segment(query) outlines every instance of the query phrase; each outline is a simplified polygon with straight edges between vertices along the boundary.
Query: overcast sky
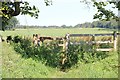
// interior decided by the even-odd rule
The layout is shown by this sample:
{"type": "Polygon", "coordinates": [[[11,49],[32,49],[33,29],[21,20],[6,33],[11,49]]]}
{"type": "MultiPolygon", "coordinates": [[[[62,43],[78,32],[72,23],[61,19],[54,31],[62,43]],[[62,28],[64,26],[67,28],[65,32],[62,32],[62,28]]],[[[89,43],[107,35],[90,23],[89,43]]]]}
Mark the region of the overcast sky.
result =
{"type": "Polygon", "coordinates": [[[25,0],[29,2],[30,2],[31,5],[34,5],[39,8],[40,11],[38,19],[35,19],[33,16],[31,19],[31,17],[27,15],[28,16],[21,15],[17,16],[17,18],[19,21],[21,25],[38,25],[45,26],[52,25],[56,25],[60,26],[64,24],[67,25],[71,25],[73,26],[80,23],[88,22],[92,22],[93,20],[93,16],[96,12],[96,9],[92,7],[88,8],[87,5],[83,4],[85,3],[80,3],[80,0],[51,0],[53,1],[53,5],[49,6],[45,6],[44,0],[25,0]]]}

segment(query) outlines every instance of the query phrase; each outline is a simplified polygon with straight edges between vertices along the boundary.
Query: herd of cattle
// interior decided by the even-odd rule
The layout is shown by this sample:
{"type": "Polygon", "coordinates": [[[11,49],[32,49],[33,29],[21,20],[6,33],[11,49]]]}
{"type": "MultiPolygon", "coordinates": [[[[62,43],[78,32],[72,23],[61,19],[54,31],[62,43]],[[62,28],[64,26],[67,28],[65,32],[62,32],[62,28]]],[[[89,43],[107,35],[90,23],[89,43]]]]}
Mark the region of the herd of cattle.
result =
{"type": "MultiPolygon", "coordinates": [[[[62,40],[67,38],[65,37],[53,37],[55,38],[51,37],[44,37],[39,35],[41,34],[33,34],[32,41],[34,45],[36,45],[40,46],[40,42],[42,42],[42,43],[46,40],[62,40]]],[[[11,37],[13,36],[7,36],[6,39],[3,39],[1,35],[0,40],[0,42],[2,42],[6,41],[8,43],[12,41],[15,43],[17,43],[21,41],[21,37],[20,39],[19,36],[18,36],[11,37]]]]}
{"type": "Polygon", "coordinates": [[[33,34],[33,44],[36,45],[40,46],[40,42],[42,42],[42,43],[46,40],[59,40],[57,41],[65,40],[66,39],[66,35],[65,37],[53,37],[55,38],[51,37],[41,37],[40,34],[33,34]]]}

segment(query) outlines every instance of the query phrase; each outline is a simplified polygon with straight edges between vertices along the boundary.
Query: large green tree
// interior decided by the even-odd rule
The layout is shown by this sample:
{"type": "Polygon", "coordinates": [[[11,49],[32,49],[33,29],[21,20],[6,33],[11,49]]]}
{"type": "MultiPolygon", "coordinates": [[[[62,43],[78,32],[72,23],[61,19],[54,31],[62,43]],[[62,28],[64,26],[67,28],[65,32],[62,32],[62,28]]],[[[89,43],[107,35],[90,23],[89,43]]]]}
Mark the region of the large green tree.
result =
{"type": "MultiPolygon", "coordinates": [[[[39,12],[38,8],[37,8],[34,6],[30,6],[28,2],[26,1],[23,2],[19,0],[15,0],[12,2],[9,0],[2,0],[4,1],[0,1],[0,18],[3,18],[1,19],[2,21],[2,25],[0,26],[2,30],[5,30],[5,26],[9,23],[8,22],[12,17],[17,16],[20,14],[23,15],[27,15],[27,14],[31,16],[32,17],[38,18],[38,14],[39,12]]],[[[47,6],[51,5],[51,1],[47,0],[44,0],[44,1],[46,5],[47,6]]]]}

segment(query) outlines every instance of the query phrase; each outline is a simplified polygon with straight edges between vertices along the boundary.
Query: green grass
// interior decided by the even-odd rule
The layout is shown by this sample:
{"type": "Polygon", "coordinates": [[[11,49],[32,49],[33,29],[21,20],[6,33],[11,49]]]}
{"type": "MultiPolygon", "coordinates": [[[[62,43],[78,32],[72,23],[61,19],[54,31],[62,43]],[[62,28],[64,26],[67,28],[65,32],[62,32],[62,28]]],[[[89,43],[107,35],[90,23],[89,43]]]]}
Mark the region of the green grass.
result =
{"type": "Polygon", "coordinates": [[[3,57],[2,62],[2,77],[4,78],[8,77],[6,78],[17,78],[26,77],[24,78],[28,77],[26,78],[31,77],[50,77],[51,75],[51,69],[52,71],[55,70],[49,67],[47,67],[44,65],[40,63],[42,62],[38,62],[34,60],[31,59],[33,58],[22,58],[22,56],[14,51],[13,49],[14,48],[9,45],[5,43],[3,43],[4,48],[2,48],[3,50],[2,59],[3,57]]]}
{"type": "MultiPolygon", "coordinates": [[[[83,63],[79,63],[75,66],[71,67],[69,71],[65,72],[63,72],[56,68],[52,68],[48,66],[46,66],[40,62],[32,59],[33,58],[26,58],[14,51],[13,47],[5,42],[1,43],[0,44],[1,46],[2,44],[2,48],[0,48],[0,53],[2,50],[2,54],[1,54],[2,56],[2,61],[0,56],[0,62],[2,62],[2,78],[117,78],[118,76],[118,68],[114,66],[118,65],[118,56],[117,52],[112,52],[108,53],[109,55],[110,56],[100,61],[92,63],[85,64],[83,63]]],[[[30,29],[24,30],[6,31],[4,32],[0,31],[0,34],[2,34],[2,36],[13,35],[32,36],[32,34],[34,34],[38,33],[44,36],[65,36],[66,33],[85,33],[89,34],[102,33],[110,33],[114,31],[106,30],[100,30],[97,28],[89,28],[83,29],[79,28],[71,29],[55,29],[51,28],[53,29],[30,29]]]]}
{"type": "Polygon", "coordinates": [[[2,36],[13,35],[19,35],[26,36],[24,35],[28,36],[32,36],[34,34],[38,34],[38,33],[42,36],[63,36],[61,37],[65,36],[65,34],[69,33],[73,34],[72,33],[87,34],[93,34],[97,33],[95,34],[100,33],[111,33],[114,31],[106,30],[102,29],[104,30],[97,28],[69,28],[71,29],[67,28],[69,29],[59,28],[58,29],[52,28],[41,28],[39,29],[17,29],[14,31],[3,31],[5,32],[0,31],[0,34],[1,32],[2,36]]]}
{"type": "Polygon", "coordinates": [[[2,43],[0,43],[0,77],[2,74],[2,43]]]}
{"type": "Polygon", "coordinates": [[[116,52],[112,53],[110,53],[110,56],[106,58],[105,59],[98,62],[85,64],[81,63],[80,63],[73,67],[67,72],[64,72],[60,71],[57,69],[46,66],[40,62],[37,61],[32,59],[33,58],[24,58],[19,54],[14,51],[13,47],[5,43],[2,43],[2,46],[4,46],[4,48],[2,48],[2,77],[5,78],[75,78],[73,77],[80,78],[117,78],[118,76],[118,68],[114,67],[116,64],[117,66],[118,56],[116,52]]]}

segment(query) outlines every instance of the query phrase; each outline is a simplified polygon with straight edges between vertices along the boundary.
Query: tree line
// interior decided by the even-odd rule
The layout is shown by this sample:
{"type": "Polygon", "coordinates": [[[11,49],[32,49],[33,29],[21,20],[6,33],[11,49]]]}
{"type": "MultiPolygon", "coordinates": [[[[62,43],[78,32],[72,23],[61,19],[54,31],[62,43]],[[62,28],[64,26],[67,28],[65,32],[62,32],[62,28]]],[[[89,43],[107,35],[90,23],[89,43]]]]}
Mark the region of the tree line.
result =
{"type": "Polygon", "coordinates": [[[88,22],[86,22],[82,24],[78,24],[73,27],[84,28],[105,28],[114,29],[118,29],[120,26],[116,20],[112,19],[109,21],[103,21],[97,20],[99,21],[93,21],[92,23],[88,22]]]}
{"type": "Polygon", "coordinates": [[[77,24],[74,26],[70,25],[70,26],[65,25],[65,24],[60,26],[54,25],[50,26],[46,26],[32,25],[19,25],[19,20],[18,22],[17,18],[14,17],[12,18],[8,21],[8,26],[7,24],[5,28],[9,30],[11,29],[14,30],[16,28],[22,29],[20,28],[24,29],[29,28],[105,28],[112,29],[116,29],[120,28],[120,26],[116,20],[112,19],[109,21],[104,21],[106,20],[102,21],[100,20],[91,22],[87,22],[79,24],[77,24]]]}

